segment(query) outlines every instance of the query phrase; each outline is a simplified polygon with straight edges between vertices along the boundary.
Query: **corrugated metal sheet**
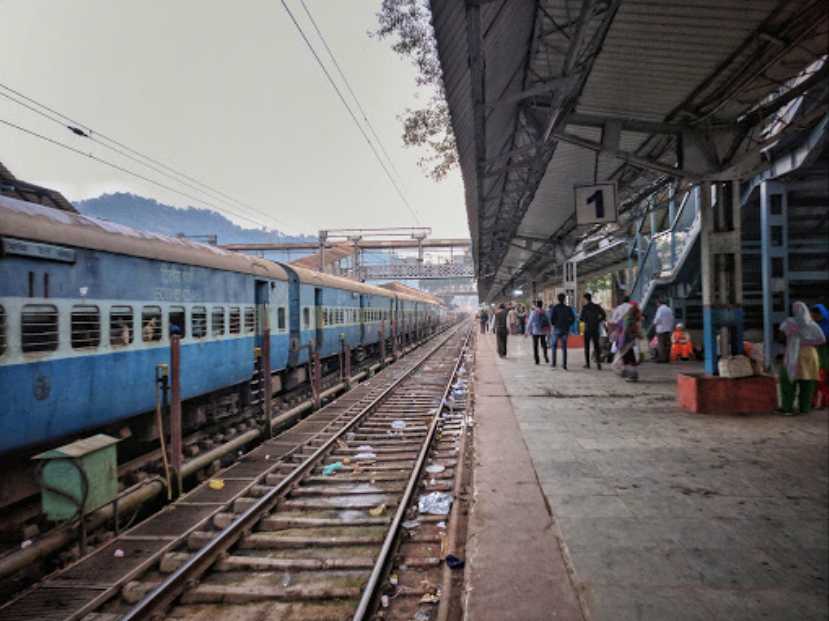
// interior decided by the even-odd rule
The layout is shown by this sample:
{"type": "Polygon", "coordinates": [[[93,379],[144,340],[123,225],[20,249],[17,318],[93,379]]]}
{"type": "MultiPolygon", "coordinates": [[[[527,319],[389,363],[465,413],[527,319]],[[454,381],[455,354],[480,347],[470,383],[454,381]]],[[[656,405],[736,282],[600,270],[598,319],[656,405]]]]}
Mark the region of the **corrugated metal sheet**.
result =
{"type": "Polygon", "coordinates": [[[0,161],[0,194],[27,202],[31,202],[73,213],[78,213],[75,208],[60,192],[17,179],[0,161]]]}
{"type": "Polygon", "coordinates": [[[577,112],[661,121],[687,98],[768,16],[778,3],[774,0],[731,1],[689,0],[625,0],[618,11],[578,103],[577,112]]]}

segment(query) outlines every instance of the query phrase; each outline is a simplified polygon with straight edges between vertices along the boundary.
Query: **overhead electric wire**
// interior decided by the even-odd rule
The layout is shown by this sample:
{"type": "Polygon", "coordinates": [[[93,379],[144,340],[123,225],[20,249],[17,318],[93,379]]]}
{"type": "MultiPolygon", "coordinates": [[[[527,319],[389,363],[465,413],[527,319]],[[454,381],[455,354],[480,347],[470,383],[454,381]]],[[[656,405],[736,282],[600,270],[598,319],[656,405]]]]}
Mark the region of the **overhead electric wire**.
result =
{"type": "Polygon", "coordinates": [[[152,157],[142,153],[106,135],[95,130],[88,125],[80,122],[0,82],[0,88],[9,92],[7,93],[0,92],[1,96],[64,127],[77,136],[85,138],[126,158],[190,188],[211,196],[211,200],[218,200],[227,205],[229,200],[238,208],[242,208],[270,219],[279,226],[287,226],[277,218],[180,171],[152,157]]]}
{"type": "Polygon", "coordinates": [[[420,225],[420,219],[416,211],[409,202],[394,179],[365,130],[362,126],[326,67],[319,56],[302,28],[293,13],[284,0],[280,0],[282,5],[311,53],[353,121],[369,146],[375,158],[383,170],[401,200],[413,216],[416,223],[420,225]]]}
{"type": "Polygon", "coordinates": [[[65,143],[4,119],[0,118],[0,123],[81,156],[85,157],[142,180],[195,201],[200,204],[209,206],[220,212],[225,212],[259,226],[267,226],[260,222],[240,213],[223,208],[201,198],[180,190],[105,159],[90,153],[85,152],[65,143]]]}
{"type": "Polygon", "coordinates": [[[368,128],[385,157],[388,163],[398,180],[402,182],[402,178],[394,163],[380,138],[376,132],[365,111],[359,99],[350,84],[335,55],[326,40],[310,10],[304,0],[299,0],[314,29],[320,39],[337,71],[360,112],[368,128]]]}

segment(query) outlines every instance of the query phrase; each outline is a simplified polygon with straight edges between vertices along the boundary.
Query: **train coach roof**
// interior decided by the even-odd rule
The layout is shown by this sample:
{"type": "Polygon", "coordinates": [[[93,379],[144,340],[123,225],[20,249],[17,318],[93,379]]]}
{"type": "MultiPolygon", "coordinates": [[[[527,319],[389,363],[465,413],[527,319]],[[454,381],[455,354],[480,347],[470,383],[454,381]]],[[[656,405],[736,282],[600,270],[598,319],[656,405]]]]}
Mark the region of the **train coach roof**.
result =
{"type": "Polygon", "coordinates": [[[60,245],[91,249],[126,255],[245,273],[281,280],[287,280],[287,274],[283,268],[273,262],[184,239],[169,237],[82,215],[59,210],[7,197],[0,195],[0,235],[60,245]]]}
{"type": "Polygon", "coordinates": [[[426,302],[439,305],[443,305],[442,300],[424,291],[410,287],[398,282],[389,282],[379,286],[393,292],[396,294],[411,300],[426,302]]]}
{"type": "Polygon", "coordinates": [[[302,283],[347,290],[370,295],[379,295],[385,297],[394,297],[391,292],[383,288],[359,282],[346,278],[323,273],[291,264],[289,268],[294,270],[302,283]]]}

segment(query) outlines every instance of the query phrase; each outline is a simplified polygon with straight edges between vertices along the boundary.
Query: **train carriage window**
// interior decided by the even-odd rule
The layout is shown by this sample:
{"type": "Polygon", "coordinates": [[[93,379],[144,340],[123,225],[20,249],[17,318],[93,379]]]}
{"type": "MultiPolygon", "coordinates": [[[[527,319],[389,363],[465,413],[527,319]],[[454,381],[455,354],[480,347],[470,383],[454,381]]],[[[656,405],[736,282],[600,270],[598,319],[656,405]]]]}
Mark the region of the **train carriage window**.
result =
{"type": "Polygon", "coordinates": [[[338,325],[343,323],[343,309],[341,308],[336,309],[337,315],[337,323],[338,325]]]}
{"type": "Polygon", "coordinates": [[[6,316],[4,308],[1,304],[0,307],[0,357],[4,354],[6,350],[6,316]]]}
{"type": "Polygon", "coordinates": [[[77,305],[72,307],[71,316],[71,344],[73,348],[97,347],[100,343],[100,312],[98,306],[86,305],[77,305]]]}
{"type": "Polygon", "coordinates": [[[142,310],[142,318],[141,322],[142,330],[142,341],[147,342],[161,341],[162,336],[162,319],[161,308],[158,306],[145,306],[142,310]]]}
{"type": "Polygon", "coordinates": [[[121,347],[129,345],[133,342],[133,308],[130,306],[112,306],[110,309],[110,345],[116,347],[121,347]]]}
{"type": "Polygon", "coordinates": [[[194,338],[203,338],[207,336],[207,314],[205,306],[194,306],[191,310],[191,333],[194,338]]]}
{"type": "Polygon", "coordinates": [[[239,334],[241,331],[241,312],[239,307],[231,307],[229,310],[229,334],[239,334]]]}
{"type": "Polygon", "coordinates": [[[25,305],[22,310],[21,317],[21,347],[23,352],[32,352],[53,351],[57,350],[59,337],[58,326],[58,311],[54,305],[25,305]]]}
{"type": "Polygon", "coordinates": [[[169,320],[169,336],[178,336],[182,339],[186,337],[186,312],[183,306],[171,306],[168,314],[169,320]]]}
{"type": "Polygon", "coordinates": [[[245,333],[251,333],[255,332],[256,326],[256,320],[255,309],[252,307],[246,307],[244,310],[244,329],[245,333]]]}
{"type": "Polygon", "coordinates": [[[304,307],[303,310],[303,324],[305,329],[311,328],[310,327],[310,310],[308,307],[304,307]]]}
{"type": "Polygon", "coordinates": [[[284,307],[279,307],[277,310],[277,330],[282,331],[286,329],[286,313],[284,307]]]}
{"type": "Polygon", "coordinates": [[[211,323],[212,321],[211,335],[215,337],[224,335],[225,331],[225,309],[222,307],[213,307],[211,314],[211,323]]]}

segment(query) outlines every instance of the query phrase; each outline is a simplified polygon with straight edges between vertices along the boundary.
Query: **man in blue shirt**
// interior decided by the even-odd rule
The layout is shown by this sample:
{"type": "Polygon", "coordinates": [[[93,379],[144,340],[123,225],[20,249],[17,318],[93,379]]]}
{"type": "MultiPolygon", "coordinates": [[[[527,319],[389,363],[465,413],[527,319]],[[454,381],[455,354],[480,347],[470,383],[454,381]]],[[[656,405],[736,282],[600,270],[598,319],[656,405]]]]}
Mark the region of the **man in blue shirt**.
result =
{"type": "Polygon", "coordinates": [[[556,368],[557,352],[557,346],[560,340],[562,345],[563,369],[567,371],[567,343],[568,333],[575,320],[575,314],[571,307],[565,304],[566,297],[564,293],[557,295],[558,303],[550,311],[549,318],[552,328],[551,346],[552,350],[552,367],[556,368]]]}
{"type": "Polygon", "coordinates": [[[550,325],[549,320],[543,309],[543,302],[539,299],[535,304],[536,307],[532,311],[527,322],[525,337],[527,333],[532,336],[534,360],[536,365],[540,364],[539,355],[539,343],[544,356],[545,363],[549,363],[547,348],[546,336],[550,331],[550,325]]]}

